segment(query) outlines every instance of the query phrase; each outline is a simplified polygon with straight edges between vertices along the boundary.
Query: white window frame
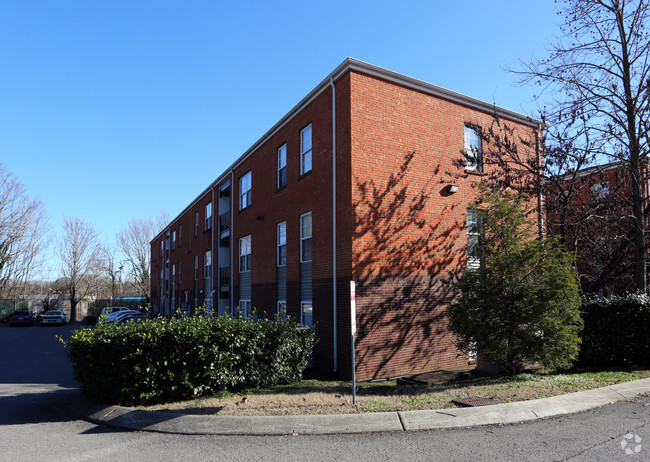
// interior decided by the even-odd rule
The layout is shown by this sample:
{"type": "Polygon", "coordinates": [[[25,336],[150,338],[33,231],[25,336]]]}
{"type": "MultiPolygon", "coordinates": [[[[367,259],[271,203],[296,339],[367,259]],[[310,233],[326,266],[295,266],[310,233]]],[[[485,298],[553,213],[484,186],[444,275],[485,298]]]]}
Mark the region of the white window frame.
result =
{"type": "Polygon", "coordinates": [[[281,188],[287,185],[287,147],[286,143],[278,148],[277,153],[277,187],[281,188]],[[283,178],[284,182],[281,181],[283,178]]]}
{"type": "Polygon", "coordinates": [[[175,308],[176,288],[176,268],[175,264],[172,264],[172,268],[171,287],[171,297],[170,295],[171,302],[171,306],[172,312],[173,312],[175,308]]]}
{"type": "Polygon", "coordinates": [[[310,211],[300,215],[300,263],[311,262],[313,258],[313,239],[312,241],[313,233],[313,219],[312,212],[310,211]],[[304,259],[303,248],[303,244],[305,240],[310,240],[311,248],[310,252],[311,254],[309,259],[304,259]],[[308,215],[310,218],[310,228],[309,230],[310,234],[308,235],[303,234],[305,230],[304,229],[303,221],[308,215]]]}
{"type": "Polygon", "coordinates": [[[250,206],[252,202],[252,171],[250,170],[240,178],[239,187],[240,192],[239,197],[239,210],[242,210],[250,206]]]}
{"type": "Polygon", "coordinates": [[[284,221],[277,224],[277,257],[276,262],[278,267],[286,266],[287,254],[286,252],[287,248],[287,240],[286,225],[286,221],[284,221]],[[281,248],[284,248],[284,262],[281,261],[281,248]]]}
{"type": "Polygon", "coordinates": [[[206,231],[212,228],[212,202],[209,202],[209,203],[205,205],[205,210],[204,229],[206,231]]]}
{"type": "Polygon", "coordinates": [[[483,167],[482,141],[479,129],[476,125],[465,124],[464,129],[464,140],[465,162],[465,169],[470,171],[483,172],[483,167]]]}
{"type": "Polygon", "coordinates": [[[277,312],[281,320],[286,320],[287,316],[287,304],[286,300],[278,300],[277,303],[277,312]],[[282,308],[281,304],[285,306],[282,308]]]}
{"type": "Polygon", "coordinates": [[[301,314],[300,312],[301,320],[301,324],[303,324],[307,326],[313,326],[313,302],[310,300],[302,300],[301,303],[301,314]],[[305,305],[311,305],[311,312],[310,319],[308,320],[306,319],[305,312],[305,305]],[[309,324],[307,324],[307,321],[309,321],[309,324]]]}
{"type": "Polygon", "coordinates": [[[251,300],[249,299],[240,299],[239,302],[239,308],[241,316],[246,319],[250,317],[252,315],[252,311],[251,300]]]}
{"type": "Polygon", "coordinates": [[[204,285],[205,299],[212,299],[212,250],[204,251],[204,285]]]}
{"type": "Polygon", "coordinates": [[[606,199],[610,191],[608,182],[603,182],[601,183],[597,183],[592,185],[590,189],[591,196],[592,200],[596,201],[600,201],[606,199]]]}
{"type": "Polygon", "coordinates": [[[197,281],[198,279],[198,275],[199,259],[198,255],[195,255],[194,264],[194,280],[197,281]]]}
{"type": "Polygon", "coordinates": [[[300,141],[300,174],[302,175],[312,170],[312,158],[313,136],[312,125],[311,123],[301,130],[300,141]]]}
{"type": "Polygon", "coordinates": [[[172,231],[171,246],[171,247],[173,251],[176,247],[176,230],[172,231]]]}
{"type": "Polygon", "coordinates": [[[204,279],[208,279],[212,277],[212,254],[211,250],[209,250],[204,252],[204,279]]]}
{"type": "Polygon", "coordinates": [[[198,236],[199,222],[199,211],[195,212],[195,221],[194,232],[194,236],[196,237],[198,236]]]}
{"type": "Polygon", "coordinates": [[[467,209],[466,216],[467,240],[467,265],[468,269],[479,269],[481,262],[481,256],[470,256],[470,240],[478,239],[478,245],[481,246],[483,238],[482,223],[482,217],[479,211],[467,209]],[[473,214],[477,219],[470,219],[473,214]]]}
{"type": "Polygon", "coordinates": [[[251,235],[247,235],[239,239],[239,273],[247,272],[251,271],[251,258],[252,248],[251,235]]]}

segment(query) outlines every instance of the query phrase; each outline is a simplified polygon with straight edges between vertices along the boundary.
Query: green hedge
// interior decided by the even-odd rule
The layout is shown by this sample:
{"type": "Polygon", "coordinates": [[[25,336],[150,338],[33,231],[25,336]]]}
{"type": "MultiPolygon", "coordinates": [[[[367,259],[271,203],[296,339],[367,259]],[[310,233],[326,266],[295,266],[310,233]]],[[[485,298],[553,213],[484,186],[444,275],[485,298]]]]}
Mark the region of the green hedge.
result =
{"type": "Polygon", "coordinates": [[[584,322],[584,328],[582,334],[582,345],[578,360],[578,366],[647,365],[650,361],[650,297],[643,294],[635,294],[624,297],[616,296],[608,298],[584,298],[582,305],[582,315],[584,322]]]}
{"type": "Polygon", "coordinates": [[[299,381],[316,340],[314,328],[307,328],[289,320],[250,320],[221,316],[217,317],[186,317],[175,319],[158,318],[142,322],[117,325],[99,325],[94,329],[78,329],[65,344],[73,364],[74,377],[81,385],[82,392],[93,399],[108,403],[148,403],[180,400],[225,389],[239,389],[299,381]]]}

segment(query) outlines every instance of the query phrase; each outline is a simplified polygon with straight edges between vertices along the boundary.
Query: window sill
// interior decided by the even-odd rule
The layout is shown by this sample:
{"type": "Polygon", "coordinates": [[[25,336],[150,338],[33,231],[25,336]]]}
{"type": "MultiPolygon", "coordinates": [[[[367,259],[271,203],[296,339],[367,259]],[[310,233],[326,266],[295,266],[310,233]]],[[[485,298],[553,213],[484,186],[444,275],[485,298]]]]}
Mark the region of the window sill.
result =
{"type": "Polygon", "coordinates": [[[286,184],[279,187],[276,187],[275,191],[276,193],[284,190],[288,187],[287,186],[286,184]]]}
{"type": "Polygon", "coordinates": [[[302,174],[298,177],[298,181],[299,181],[304,178],[309,176],[310,175],[311,175],[313,170],[310,170],[302,174]]]}
{"type": "Polygon", "coordinates": [[[477,176],[486,176],[486,173],[484,172],[465,168],[464,172],[467,174],[477,176]]]}

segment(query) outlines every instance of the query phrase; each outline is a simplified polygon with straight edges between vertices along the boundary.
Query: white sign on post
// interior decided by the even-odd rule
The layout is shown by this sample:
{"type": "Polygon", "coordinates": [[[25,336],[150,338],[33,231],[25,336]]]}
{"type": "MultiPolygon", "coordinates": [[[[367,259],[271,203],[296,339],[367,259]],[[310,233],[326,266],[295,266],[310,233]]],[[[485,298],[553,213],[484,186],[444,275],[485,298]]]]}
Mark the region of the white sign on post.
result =
{"type": "Polygon", "coordinates": [[[350,301],[351,323],[351,332],[353,336],[356,332],[356,313],[355,290],[355,281],[350,281],[350,301]]]}

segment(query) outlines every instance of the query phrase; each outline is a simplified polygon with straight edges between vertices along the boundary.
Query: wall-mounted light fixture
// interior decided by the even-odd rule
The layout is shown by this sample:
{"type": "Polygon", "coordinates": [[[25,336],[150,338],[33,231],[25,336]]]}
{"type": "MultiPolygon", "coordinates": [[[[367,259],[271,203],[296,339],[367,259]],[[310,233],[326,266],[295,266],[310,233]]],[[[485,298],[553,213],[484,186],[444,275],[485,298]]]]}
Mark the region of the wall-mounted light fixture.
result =
{"type": "Polygon", "coordinates": [[[459,186],[455,184],[449,184],[446,188],[449,193],[451,194],[455,193],[459,190],[459,186]]]}

